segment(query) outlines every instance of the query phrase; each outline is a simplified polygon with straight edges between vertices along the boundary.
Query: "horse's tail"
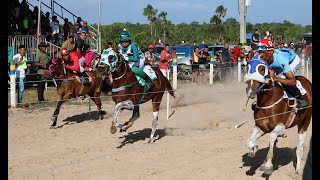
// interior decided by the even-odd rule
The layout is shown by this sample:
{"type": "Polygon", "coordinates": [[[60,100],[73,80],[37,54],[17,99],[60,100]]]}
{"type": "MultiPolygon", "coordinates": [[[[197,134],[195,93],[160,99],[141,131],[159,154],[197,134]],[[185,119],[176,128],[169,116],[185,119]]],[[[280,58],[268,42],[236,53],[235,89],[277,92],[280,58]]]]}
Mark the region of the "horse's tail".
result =
{"type": "Polygon", "coordinates": [[[166,90],[170,93],[171,96],[175,97],[175,94],[170,82],[166,77],[163,78],[166,80],[165,83],[166,85],[165,86],[166,90]]]}

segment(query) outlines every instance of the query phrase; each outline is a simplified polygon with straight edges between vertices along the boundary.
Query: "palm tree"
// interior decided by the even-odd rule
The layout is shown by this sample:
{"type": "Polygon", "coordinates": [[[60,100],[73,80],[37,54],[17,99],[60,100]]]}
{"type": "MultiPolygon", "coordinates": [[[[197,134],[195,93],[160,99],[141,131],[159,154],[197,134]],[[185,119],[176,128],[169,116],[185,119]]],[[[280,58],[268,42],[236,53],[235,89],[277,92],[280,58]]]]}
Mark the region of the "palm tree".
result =
{"type": "Polygon", "coordinates": [[[165,37],[166,39],[166,32],[167,24],[167,20],[166,15],[167,17],[167,12],[162,11],[158,16],[158,19],[161,20],[161,21],[163,25],[163,34],[164,38],[163,42],[165,43],[166,42],[165,37]]]}
{"type": "Polygon", "coordinates": [[[210,22],[212,25],[212,27],[217,26],[215,25],[221,24],[221,20],[217,15],[213,15],[210,20],[210,22]]]}
{"type": "Polygon", "coordinates": [[[219,19],[224,18],[225,14],[226,16],[227,8],[225,8],[221,5],[217,7],[215,13],[218,15],[219,19]]]}
{"type": "MultiPolygon", "coordinates": [[[[227,10],[227,8],[225,8],[221,5],[217,7],[215,11],[215,15],[212,16],[210,20],[210,23],[212,24],[212,28],[213,27],[220,25],[222,22],[222,18],[224,18],[226,14],[227,10]]],[[[222,39],[222,43],[223,43],[223,39],[225,38],[221,37],[223,33],[224,32],[219,31],[219,41],[221,42],[220,40],[222,39]]]]}
{"type": "Polygon", "coordinates": [[[154,9],[153,6],[152,7],[149,3],[145,9],[144,7],[143,15],[146,16],[148,21],[150,21],[151,31],[151,37],[152,35],[152,25],[154,21],[154,18],[157,12],[157,9],[154,9]]]}

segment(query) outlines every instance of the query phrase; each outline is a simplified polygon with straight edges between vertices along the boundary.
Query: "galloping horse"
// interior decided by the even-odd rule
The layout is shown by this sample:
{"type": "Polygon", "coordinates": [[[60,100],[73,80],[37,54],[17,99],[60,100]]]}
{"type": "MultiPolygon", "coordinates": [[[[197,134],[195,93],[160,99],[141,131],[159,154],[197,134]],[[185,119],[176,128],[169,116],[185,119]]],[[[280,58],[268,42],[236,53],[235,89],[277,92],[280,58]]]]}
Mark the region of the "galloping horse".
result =
{"type": "Polygon", "coordinates": [[[257,101],[252,106],[254,113],[255,125],[251,135],[247,143],[249,150],[249,156],[253,158],[257,150],[257,146],[255,146],[255,142],[258,138],[267,133],[270,133],[269,151],[266,158],[260,168],[266,175],[270,175],[273,170],[272,160],[273,156],[273,148],[278,136],[279,137],[286,137],[284,130],[296,126],[298,127],[298,144],[296,152],[297,160],[295,172],[298,174],[303,153],[303,146],[306,136],[306,132],[311,120],[312,112],[312,85],[309,80],[302,76],[295,76],[296,79],[299,80],[307,92],[305,96],[308,103],[306,108],[296,109],[296,99],[286,92],[281,84],[269,78],[268,71],[268,64],[264,61],[261,60],[259,55],[257,55],[252,59],[250,60],[247,69],[247,75],[245,81],[248,85],[246,90],[248,98],[254,99],[257,96],[257,101]]]}
{"type": "Polygon", "coordinates": [[[112,124],[110,130],[112,134],[116,133],[118,127],[121,132],[125,131],[133,125],[134,121],[140,117],[139,109],[139,105],[148,101],[152,99],[153,109],[153,114],[152,129],[149,141],[147,142],[149,143],[153,142],[153,138],[158,124],[158,116],[160,105],[163,95],[166,89],[175,98],[174,92],[170,83],[166,76],[165,78],[159,68],[153,68],[158,78],[154,82],[152,88],[150,88],[149,92],[145,92],[145,87],[141,86],[132,72],[127,61],[117,52],[110,48],[107,50],[106,57],[108,58],[107,62],[107,66],[110,70],[112,75],[113,82],[112,87],[112,100],[116,103],[115,108],[112,124]],[[119,124],[118,121],[120,114],[124,109],[133,110],[132,117],[123,125],[119,124]]]}
{"type": "Polygon", "coordinates": [[[75,77],[73,72],[64,67],[64,63],[62,59],[57,58],[52,60],[54,63],[51,64],[51,72],[54,76],[57,82],[57,100],[58,98],[57,106],[51,118],[52,122],[51,128],[55,127],[57,123],[57,119],[60,111],[61,105],[67,100],[72,98],[76,98],[80,93],[83,95],[89,95],[91,99],[95,102],[98,110],[96,118],[104,119],[103,118],[106,112],[101,110],[101,106],[102,104],[100,98],[101,92],[104,92],[103,85],[103,76],[98,76],[96,71],[88,71],[87,74],[92,80],[90,83],[85,85],[79,82],[75,77]]]}

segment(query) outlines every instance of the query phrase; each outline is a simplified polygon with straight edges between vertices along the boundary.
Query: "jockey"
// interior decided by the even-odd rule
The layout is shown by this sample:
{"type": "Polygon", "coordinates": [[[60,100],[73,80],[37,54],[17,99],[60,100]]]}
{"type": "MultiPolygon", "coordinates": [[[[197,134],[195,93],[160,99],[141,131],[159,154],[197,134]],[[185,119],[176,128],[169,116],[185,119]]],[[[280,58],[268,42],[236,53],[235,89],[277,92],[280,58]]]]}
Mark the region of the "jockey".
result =
{"type": "MultiPolygon", "coordinates": [[[[64,61],[65,65],[65,69],[66,68],[72,71],[73,71],[76,78],[79,82],[81,82],[80,80],[79,73],[81,76],[85,76],[83,67],[81,66],[79,61],[82,56],[81,54],[75,51],[73,51],[69,52],[66,48],[62,48],[60,52],[60,54],[59,58],[60,58],[64,61]]],[[[91,82],[86,82],[86,79],[84,78],[85,83],[89,83],[91,82]]]]}
{"type": "Polygon", "coordinates": [[[300,81],[297,81],[294,75],[298,70],[301,64],[299,56],[291,49],[287,48],[283,49],[274,49],[273,43],[268,39],[262,39],[259,43],[258,50],[262,52],[261,59],[265,60],[269,65],[270,77],[279,82],[283,84],[285,89],[289,91],[297,100],[298,104],[297,103],[297,108],[301,108],[306,107],[307,103],[304,97],[306,90],[302,86],[300,81]],[[276,77],[279,73],[283,73],[280,77],[276,77]]]}
{"type": "MultiPolygon", "coordinates": [[[[123,55],[125,60],[128,61],[132,72],[145,80],[146,84],[147,87],[146,92],[153,86],[153,80],[143,71],[145,58],[143,54],[136,43],[135,42],[131,42],[131,38],[130,31],[129,33],[126,29],[122,29],[124,30],[120,32],[120,38],[119,36],[120,43],[118,46],[118,50],[121,55],[123,55]]],[[[150,71],[154,71],[151,68],[150,66],[150,71]]]]}

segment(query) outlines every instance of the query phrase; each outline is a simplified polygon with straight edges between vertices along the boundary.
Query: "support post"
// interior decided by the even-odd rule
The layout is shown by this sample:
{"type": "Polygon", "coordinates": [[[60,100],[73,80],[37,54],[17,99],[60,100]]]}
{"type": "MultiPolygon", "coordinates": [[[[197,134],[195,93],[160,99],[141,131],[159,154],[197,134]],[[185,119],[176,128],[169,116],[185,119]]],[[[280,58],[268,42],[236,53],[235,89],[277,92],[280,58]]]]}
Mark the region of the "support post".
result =
{"type": "Polygon", "coordinates": [[[245,42],[246,44],[246,0],[239,0],[239,4],[240,18],[240,43],[244,44],[245,42]]]}
{"type": "Polygon", "coordinates": [[[10,64],[10,94],[11,104],[11,108],[15,108],[16,106],[16,73],[15,68],[16,70],[16,65],[14,64],[10,64]]]}
{"type": "Polygon", "coordinates": [[[238,69],[238,82],[241,82],[241,61],[239,56],[237,61],[238,69]]]}
{"type": "Polygon", "coordinates": [[[177,89],[177,56],[173,57],[173,88],[174,90],[177,89]]]}
{"type": "MultiPolygon", "coordinates": [[[[167,92],[167,121],[169,118],[169,96],[170,96],[169,92],[167,92]]],[[[167,71],[167,75],[168,81],[170,79],[169,74],[170,76],[170,70],[167,71]]]]}
{"type": "Polygon", "coordinates": [[[211,55],[210,60],[210,72],[209,76],[210,74],[209,79],[209,84],[212,85],[213,83],[213,78],[214,64],[214,57],[213,56],[215,55],[211,55]]]}
{"type": "Polygon", "coordinates": [[[309,79],[308,76],[309,66],[308,68],[309,64],[309,58],[307,58],[306,65],[306,75],[307,79],[309,79]]]}

